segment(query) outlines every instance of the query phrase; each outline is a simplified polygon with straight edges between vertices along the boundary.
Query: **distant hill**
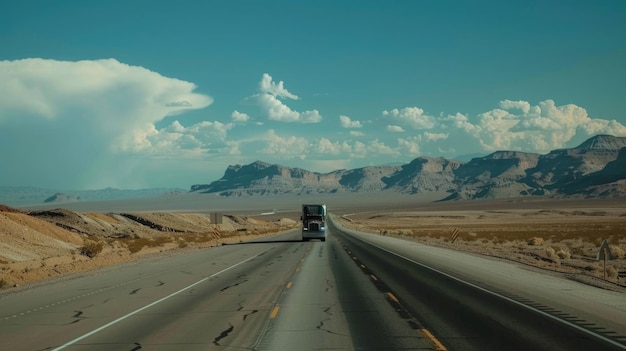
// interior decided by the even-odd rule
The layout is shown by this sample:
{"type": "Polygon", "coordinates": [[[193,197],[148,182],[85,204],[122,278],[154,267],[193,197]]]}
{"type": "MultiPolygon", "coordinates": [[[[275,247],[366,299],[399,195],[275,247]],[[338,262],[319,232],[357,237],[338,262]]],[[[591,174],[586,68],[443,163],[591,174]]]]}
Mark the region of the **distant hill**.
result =
{"type": "Polygon", "coordinates": [[[154,188],[138,189],[134,190],[109,188],[94,190],[67,190],[49,189],[34,187],[16,187],[0,186],[0,203],[15,206],[46,203],[64,203],[80,201],[89,201],[116,200],[134,198],[142,198],[159,196],[168,194],[188,192],[184,189],[174,188],[154,188]]]}
{"type": "Polygon", "coordinates": [[[255,196],[292,194],[297,195],[354,192],[377,192],[381,191],[408,194],[439,192],[446,194],[441,200],[489,198],[503,198],[539,195],[562,196],[626,196],[626,137],[617,137],[606,135],[599,135],[589,139],[575,148],[555,150],[543,155],[518,151],[498,151],[486,156],[474,158],[467,162],[442,158],[420,157],[404,165],[372,166],[349,170],[337,170],[326,174],[257,161],[250,164],[229,166],[223,177],[208,184],[198,184],[191,187],[191,192],[217,193],[223,196],[255,196]]]}

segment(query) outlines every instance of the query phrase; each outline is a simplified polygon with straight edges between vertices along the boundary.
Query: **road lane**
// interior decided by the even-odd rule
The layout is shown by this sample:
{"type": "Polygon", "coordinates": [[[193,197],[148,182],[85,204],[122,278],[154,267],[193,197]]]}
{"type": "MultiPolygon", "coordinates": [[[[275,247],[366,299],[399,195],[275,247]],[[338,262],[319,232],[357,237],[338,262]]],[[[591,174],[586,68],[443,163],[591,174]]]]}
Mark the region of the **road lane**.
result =
{"type": "Polygon", "coordinates": [[[225,342],[244,343],[248,346],[254,343],[262,325],[266,322],[268,310],[283,287],[282,281],[286,281],[291,273],[290,266],[295,266],[304,254],[303,243],[288,244],[280,242],[249,245],[227,246],[180,255],[165,257],[159,260],[148,260],[80,278],[62,280],[20,293],[2,295],[0,299],[0,336],[4,341],[2,346],[12,350],[49,349],[63,345],[175,293],[180,292],[161,302],[138,312],[70,345],[66,349],[132,349],[143,343],[164,349],[184,342],[186,349],[206,349],[206,345],[221,345],[225,342]],[[223,334],[232,326],[238,326],[236,337],[224,338],[223,334]],[[222,270],[242,262],[243,263],[226,271],[222,270]]]}
{"type": "Polygon", "coordinates": [[[277,310],[268,327],[265,335],[256,350],[308,350],[337,349],[350,350],[354,349],[405,350],[434,349],[433,342],[411,323],[412,319],[403,318],[390,302],[388,295],[378,289],[353,261],[330,231],[326,243],[314,241],[310,243],[313,247],[288,285],[277,304],[277,310]]]}
{"type": "MultiPolygon", "coordinates": [[[[344,235],[331,225],[341,239],[364,262],[397,294],[402,304],[434,332],[444,345],[450,349],[471,350],[497,349],[518,350],[538,349],[555,350],[587,349],[620,350],[625,349],[623,336],[603,326],[613,325],[611,321],[601,325],[589,321],[576,314],[570,314],[550,307],[549,301],[541,300],[549,304],[541,307],[529,297],[501,295],[510,288],[523,295],[519,284],[526,284],[526,288],[532,291],[532,296],[550,288],[535,286],[534,278],[540,281],[545,275],[537,274],[532,277],[523,275],[509,276],[505,283],[494,281],[491,272],[496,276],[500,270],[505,271],[510,268],[507,264],[473,256],[425,246],[397,239],[348,231],[344,235]],[[484,265],[474,266],[477,260],[482,260],[484,265]],[[500,288],[492,294],[494,283],[500,288]],[[436,250],[438,255],[431,255],[436,250]],[[516,283],[511,280],[521,280],[516,283]]],[[[612,313],[608,319],[619,318],[623,321],[626,314],[612,313]]],[[[567,302],[554,302],[563,306],[567,302]]]]}
{"type": "MultiPolygon", "coordinates": [[[[530,349],[617,349],[543,315],[541,310],[531,311],[503,298],[491,296],[471,285],[482,280],[469,274],[473,268],[455,268],[448,270],[472,281],[468,284],[431,269],[425,269],[409,259],[365,243],[362,239],[380,245],[390,239],[378,236],[346,235],[331,226],[327,241],[300,242],[298,230],[268,239],[146,260],[68,279],[56,280],[32,289],[0,295],[0,337],[4,340],[3,347],[13,350],[59,349],[68,350],[130,350],[149,349],[168,350],[255,349],[259,350],[380,349],[482,350],[487,349],[525,350],[530,349]]],[[[402,240],[394,240],[393,250],[416,259],[427,255],[402,240]]],[[[588,320],[575,315],[574,324],[585,325],[588,320]]],[[[440,255],[429,257],[435,263],[443,261],[440,255]]],[[[457,257],[452,263],[464,262],[457,257]]],[[[487,288],[495,284],[487,280],[487,288]]],[[[598,325],[590,323],[590,330],[598,325]]]]}
{"type": "Polygon", "coordinates": [[[74,278],[51,281],[38,287],[0,296],[0,334],[4,348],[12,350],[128,350],[151,349],[166,350],[249,349],[268,350],[293,349],[304,350],[329,349],[435,349],[434,341],[419,328],[414,319],[399,312],[393,294],[379,289],[331,234],[326,242],[315,241],[301,242],[296,231],[268,239],[146,260],[87,274],[74,278]]]}

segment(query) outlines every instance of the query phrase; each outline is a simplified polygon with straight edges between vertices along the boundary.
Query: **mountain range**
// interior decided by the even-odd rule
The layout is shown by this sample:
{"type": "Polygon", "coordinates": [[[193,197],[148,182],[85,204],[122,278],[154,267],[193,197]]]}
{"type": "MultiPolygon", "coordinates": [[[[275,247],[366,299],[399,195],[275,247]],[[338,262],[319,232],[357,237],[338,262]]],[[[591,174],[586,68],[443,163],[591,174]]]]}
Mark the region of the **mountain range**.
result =
{"type": "Polygon", "coordinates": [[[596,135],[574,148],[555,150],[543,155],[518,151],[498,151],[483,157],[474,158],[467,162],[444,158],[419,157],[404,165],[371,166],[348,170],[343,169],[325,173],[312,172],[301,168],[293,168],[257,161],[247,165],[230,165],[221,178],[208,184],[199,184],[191,186],[190,192],[217,193],[222,196],[301,195],[353,192],[392,192],[411,194],[440,192],[442,200],[453,200],[487,198],[503,198],[539,195],[560,196],[607,197],[626,196],[626,138],[607,135],[596,135]]]}

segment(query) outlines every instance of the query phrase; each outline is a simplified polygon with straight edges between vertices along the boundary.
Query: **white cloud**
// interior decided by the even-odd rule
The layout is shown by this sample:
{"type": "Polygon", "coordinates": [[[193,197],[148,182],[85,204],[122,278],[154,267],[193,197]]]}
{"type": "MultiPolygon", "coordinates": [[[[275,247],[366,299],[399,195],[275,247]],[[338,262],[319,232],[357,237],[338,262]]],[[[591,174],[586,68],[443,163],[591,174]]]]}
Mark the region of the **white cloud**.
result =
{"type": "Polygon", "coordinates": [[[432,129],[435,125],[435,118],[431,116],[424,114],[424,110],[420,108],[416,107],[408,107],[401,109],[394,109],[390,111],[383,111],[383,116],[389,116],[398,122],[402,124],[410,127],[414,129],[432,129]]]}
{"type": "Polygon", "coordinates": [[[321,121],[322,117],[317,110],[313,110],[301,112],[293,110],[278,99],[280,98],[299,99],[296,95],[292,94],[285,89],[282,80],[277,85],[272,81],[272,77],[268,74],[264,74],[260,84],[261,93],[257,97],[259,104],[270,120],[285,122],[316,123],[321,121]]]}
{"type": "Polygon", "coordinates": [[[235,122],[247,122],[250,118],[250,116],[245,113],[240,112],[236,110],[235,109],[231,115],[232,120],[235,122]]]}
{"type": "Polygon", "coordinates": [[[626,136],[626,127],[615,120],[607,120],[590,118],[584,108],[571,104],[557,106],[553,100],[547,100],[540,102],[535,106],[525,101],[512,101],[507,100],[500,102],[499,108],[479,114],[476,122],[472,123],[468,117],[461,114],[447,117],[443,121],[452,123],[450,125],[463,131],[480,142],[483,149],[487,151],[506,150],[512,149],[540,153],[563,147],[577,136],[588,137],[598,134],[609,134],[619,136],[626,136]]]}
{"type": "Polygon", "coordinates": [[[266,145],[263,149],[259,150],[259,153],[272,155],[296,157],[302,158],[306,156],[310,149],[310,143],[305,138],[293,136],[282,137],[276,134],[275,130],[269,130],[263,138],[262,138],[266,145]]]}
{"type": "Polygon", "coordinates": [[[75,187],[90,181],[85,179],[86,174],[97,172],[102,179],[108,178],[108,185],[118,184],[121,173],[116,165],[125,154],[134,154],[134,160],[141,159],[142,155],[153,157],[159,155],[171,155],[173,149],[188,149],[197,141],[203,142],[199,134],[186,135],[185,128],[178,123],[158,131],[155,125],[166,117],[176,115],[189,110],[204,108],[212,103],[212,97],[194,92],[197,88],[193,83],[166,77],[145,68],[121,63],[114,59],[75,61],[61,61],[35,58],[12,61],[0,61],[0,138],[27,153],[32,164],[46,164],[55,160],[71,160],[66,166],[50,168],[47,172],[47,182],[70,183],[75,187]],[[30,154],[35,145],[47,145],[30,154]]]}
{"type": "Polygon", "coordinates": [[[396,150],[388,146],[383,142],[382,142],[377,139],[375,139],[368,144],[367,149],[368,153],[372,153],[382,155],[397,155],[399,154],[398,150],[396,150]]]}
{"type": "Polygon", "coordinates": [[[212,99],[205,95],[194,93],[195,85],[184,81],[165,77],[144,68],[123,64],[113,59],[104,60],[71,62],[39,59],[27,59],[16,61],[0,61],[0,81],[9,82],[0,86],[0,115],[7,119],[22,118],[25,113],[35,117],[51,119],[60,124],[67,124],[67,132],[72,133],[80,125],[83,129],[79,132],[98,134],[114,150],[144,150],[151,146],[148,137],[157,134],[155,124],[166,116],[180,113],[187,110],[205,107],[212,103],[212,99]]]}
{"type": "Polygon", "coordinates": [[[386,131],[397,133],[403,132],[405,131],[401,126],[393,125],[388,125],[386,129],[388,130],[386,131]]]}
{"type": "Polygon", "coordinates": [[[322,137],[318,143],[316,152],[320,154],[333,155],[348,154],[352,152],[352,148],[347,141],[339,142],[332,142],[328,139],[322,137]]]}
{"type": "Polygon", "coordinates": [[[359,137],[365,136],[365,134],[363,132],[359,131],[352,131],[354,130],[350,131],[350,135],[352,136],[359,137]]]}
{"type": "Polygon", "coordinates": [[[505,100],[500,102],[500,108],[506,110],[518,109],[522,112],[526,114],[530,112],[531,104],[525,101],[517,101],[505,100]]]}
{"type": "Polygon", "coordinates": [[[414,156],[418,156],[420,152],[420,138],[418,137],[413,137],[409,138],[400,138],[396,141],[398,141],[398,147],[402,152],[403,150],[403,154],[406,154],[414,156]]]}
{"type": "Polygon", "coordinates": [[[423,135],[425,140],[427,141],[431,141],[444,140],[448,138],[449,134],[445,133],[438,133],[424,132],[423,135]]]}
{"type": "Polygon", "coordinates": [[[347,116],[342,115],[340,116],[339,117],[340,123],[343,128],[362,128],[362,125],[360,121],[355,121],[351,120],[351,118],[347,116]]]}
{"type": "Polygon", "coordinates": [[[408,127],[415,129],[428,129],[419,138],[409,142],[405,139],[399,139],[399,148],[405,150],[424,150],[439,154],[443,150],[470,149],[478,151],[519,150],[530,152],[544,153],[556,149],[566,147],[573,141],[579,142],[594,135],[603,134],[626,136],[626,127],[615,120],[607,120],[589,117],[587,112],[584,108],[571,104],[559,106],[552,100],[544,100],[535,105],[525,101],[504,100],[499,103],[497,108],[478,114],[472,117],[459,113],[447,116],[443,115],[436,119],[425,114],[423,109],[415,107],[383,111],[383,117],[393,119],[397,123],[386,126],[388,132],[402,132],[408,127]],[[449,140],[454,140],[454,145],[447,145],[449,140]],[[444,139],[447,143],[442,150],[444,139]],[[434,143],[430,147],[425,143],[434,143]]]}
{"type": "Polygon", "coordinates": [[[273,82],[273,78],[269,74],[265,73],[262,78],[260,84],[260,88],[261,92],[267,94],[278,97],[283,98],[287,98],[296,100],[300,98],[297,95],[290,93],[284,86],[283,80],[277,84],[273,82]]]}

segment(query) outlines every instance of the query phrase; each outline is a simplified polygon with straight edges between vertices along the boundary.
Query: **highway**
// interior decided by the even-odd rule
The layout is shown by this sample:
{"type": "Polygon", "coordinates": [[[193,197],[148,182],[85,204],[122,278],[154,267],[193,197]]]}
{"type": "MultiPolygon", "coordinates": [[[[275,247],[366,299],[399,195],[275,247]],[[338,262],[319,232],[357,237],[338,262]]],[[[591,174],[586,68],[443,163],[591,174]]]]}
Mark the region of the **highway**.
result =
{"type": "MultiPolygon", "coordinates": [[[[172,255],[161,256],[74,277],[56,280],[30,288],[0,295],[0,336],[4,350],[217,350],[221,349],[282,350],[625,350],[624,311],[601,304],[585,304],[589,296],[576,298],[576,291],[551,297],[549,284],[540,282],[537,288],[529,287],[530,272],[511,271],[512,265],[490,265],[488,269],[477,263],[487,259],[437,250],[382,236],[359,234],[331,226],[327,241],[301,242],[298,230],[267,239],[172,255]]],[[[617,297],[605,291],[599,298],[608,301],[617,297]]]]}

